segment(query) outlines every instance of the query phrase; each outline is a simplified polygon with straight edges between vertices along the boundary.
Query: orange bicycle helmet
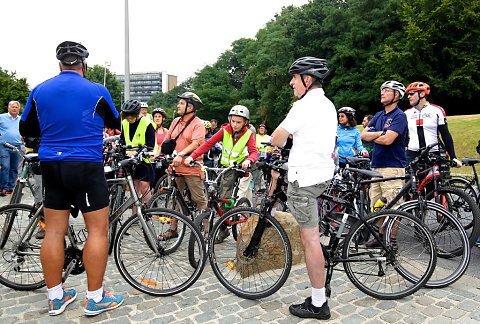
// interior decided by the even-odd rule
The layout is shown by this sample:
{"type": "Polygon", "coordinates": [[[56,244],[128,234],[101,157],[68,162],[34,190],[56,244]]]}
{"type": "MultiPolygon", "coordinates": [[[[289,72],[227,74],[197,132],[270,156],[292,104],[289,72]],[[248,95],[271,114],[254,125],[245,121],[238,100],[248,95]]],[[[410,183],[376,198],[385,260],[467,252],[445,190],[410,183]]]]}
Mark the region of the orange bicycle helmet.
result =
{"type": "Polygon", "coordinates": [[[430,92],[430,86],[427,84],[428,83],[416,81],[418,82],[414,82],[409,85],[406,90],[407,93],[411,91],[424,91],[427,96],[430,92]]]}

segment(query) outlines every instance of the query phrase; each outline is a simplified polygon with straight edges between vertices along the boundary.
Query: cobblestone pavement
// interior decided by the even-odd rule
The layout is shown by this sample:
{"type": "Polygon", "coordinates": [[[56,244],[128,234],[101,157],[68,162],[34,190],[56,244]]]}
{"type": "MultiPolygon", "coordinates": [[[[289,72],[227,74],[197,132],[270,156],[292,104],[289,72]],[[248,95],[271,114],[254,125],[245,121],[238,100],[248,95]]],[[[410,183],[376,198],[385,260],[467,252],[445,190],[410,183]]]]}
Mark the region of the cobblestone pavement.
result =
{"type": "MultiPolygon", "coordinates": [[[[267,298],[255,301],[241,299],[224,288],[217,280],[208,263],[199,280],[186,291],[177,295],[166,297],[153,297],[136,291],[124,281],[117,269],[114,260],[110,256],[105,277],[105,288],[114,294],[122,294],[125,298],[124,304],[118,309],[90,318],[84,317],[83,312],[86,284],[86,275],[70,276],[67,281],[67,287],[77,289],[78,297],[76,301],[69,305],[64,313],[55,317],[48,316],[46,287],[35,291],[16,291],[0,285],[0,317],[2,323],[88,323],[92,322],[111,323],[167,323],[171,322],[188,323],[258,323],[262,322],[283,323],[313,323],[313,320],[303,320],[289,314],[288,305],[301,301],[311,293],[304,263],[294,266],[286,283],[278,292],[267,298]]],[[[375,299],[366,295],[353,286],[339,265],[336,269],[332,283],[332,296],[329,300],[332,317],[330,322],[339,323],[453,323],[478,323],[480,319],[480,280],[470,275],[465,275],[458,281],[449,287],[441,289],[422,289],[413,295],[397,301],[384,301],[375,299]]],[[[6,204],[6,198],[0,198],[0,205],[6,204]]],[[[469,267],[477,267],[478,263],[472,263],[469,267]]]]}

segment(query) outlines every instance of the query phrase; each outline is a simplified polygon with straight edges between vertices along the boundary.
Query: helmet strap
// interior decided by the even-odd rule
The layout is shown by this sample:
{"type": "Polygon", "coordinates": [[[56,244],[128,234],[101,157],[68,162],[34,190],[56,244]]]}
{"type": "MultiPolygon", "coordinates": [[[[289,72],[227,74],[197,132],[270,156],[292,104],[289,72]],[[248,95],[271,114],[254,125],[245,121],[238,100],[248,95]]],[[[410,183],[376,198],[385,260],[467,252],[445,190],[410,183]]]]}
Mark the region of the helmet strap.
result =
{"type": "Polygon", "coordinates": [[[419,105],[421,100],[425,98],[426,98],[426,96],[420,97],[420,91],[417,91],[418,96],[418,100],[414,106],[415,106],[415,107],[419,105]]]}
{"type": "Polygon", "coordinates": [[[394,98],[388,103],[383,105],[383,107],[389,106],[393,104],[394,103],[395,103],[399,102],[400,98],[400,91],[399,94],[399,99],[395,100],[395,93],[399,90],[394,90],[394,98]]]}
{"type": "Polygon", "coordinates": [[[301,99],[306,95],[309,90],[310,90],[312,89],[307,86],[303,77],[303,74],[300,74],[300,76],[302,83],[305,88],[305,92],[304,93],[300,98],[301,99]]]}

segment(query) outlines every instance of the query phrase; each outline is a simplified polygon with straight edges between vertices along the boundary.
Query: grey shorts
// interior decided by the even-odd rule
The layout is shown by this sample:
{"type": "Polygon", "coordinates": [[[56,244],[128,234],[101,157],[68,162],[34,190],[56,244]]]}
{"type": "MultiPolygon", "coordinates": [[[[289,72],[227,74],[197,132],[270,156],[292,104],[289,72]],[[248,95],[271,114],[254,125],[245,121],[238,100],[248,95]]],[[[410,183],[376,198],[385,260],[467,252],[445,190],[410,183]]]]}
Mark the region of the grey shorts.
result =
{"type": "Polygon", "coordinates": [[[317,203],[317,197],[321,195],[325,190],[330,182],[330,180],[307,187],[299,187],[298,182],[288,183],[287,195],[289,208],[292,214],[301,228],[314,228],[319,226],[319,219],[317,203]]]}

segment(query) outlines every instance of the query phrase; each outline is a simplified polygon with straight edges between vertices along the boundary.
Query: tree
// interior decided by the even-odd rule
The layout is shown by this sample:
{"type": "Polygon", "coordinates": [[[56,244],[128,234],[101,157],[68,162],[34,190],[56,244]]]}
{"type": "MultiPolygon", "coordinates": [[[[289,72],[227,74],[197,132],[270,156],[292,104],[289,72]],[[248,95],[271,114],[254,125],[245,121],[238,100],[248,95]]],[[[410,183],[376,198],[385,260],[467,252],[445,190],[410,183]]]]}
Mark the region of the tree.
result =
{"type": "Polygon", "coordinates": [[[109,71],[109,69],[99,65],[95,65],[92,67],[88,67],[85,77],[90,81],[102,84],[104,83],[104,75],[106,76],[105,79],[106,80],[105,85],[112,97],[115,106],[118,111],[120,111],[123,100],[123,86],[121,82],[117,80],[114,74],[109,71]]]}
{"type": "Polygon", "coordinates": [[[8,111],[8,103],[13,100],[18,101],[24,106],[26,104],[30,91],[26,82],[26,78],[22,78],[18,79],[15,72],[10,72],[1,68],[0,69],[0,112],[2,113],[8,111]]]}
{"type": "Polygon", "coordinates": [[[402,7],[397,11],[403,27],[402,37],[397,39],[390,39],[383,44],[381,54],[373,61],[379,71],[377,75],[384,77],[394,73],[404,76],[406,84],[416,81],[428,82],[432,90],[429,99],[443,106],[448,107],[447,111],[458,113],[478,113],[478,108],[474,105],[480,98],[480,0],[473,0],[465,2],[459,2],[451,0],[420,0],[412,2],[404,2],[402,7]]]}
{"type": "Polygon", "coordinates": [[[163,125],[169,125],[177,113],[178,95],[182,94],[183,92],[190,91],[192,87],[192,78],[189,78],[183,82],[179,85],[173,88],[169,91],[165,93],[160,92],[153,95],[148,102],[149,109],[153,110],[155,108],[163,108],[167,114],[167,118],[163,125]]]}

